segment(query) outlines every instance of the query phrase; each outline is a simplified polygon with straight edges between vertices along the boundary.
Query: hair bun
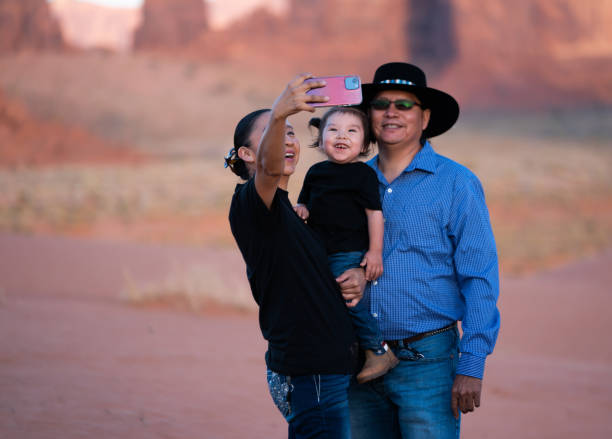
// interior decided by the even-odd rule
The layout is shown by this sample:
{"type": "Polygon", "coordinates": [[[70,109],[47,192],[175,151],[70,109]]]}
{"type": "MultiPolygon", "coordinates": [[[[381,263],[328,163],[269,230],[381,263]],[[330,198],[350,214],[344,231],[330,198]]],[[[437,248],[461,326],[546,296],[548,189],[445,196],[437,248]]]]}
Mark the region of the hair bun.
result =
{"type": "Polygon", "coordinates": [[[317,117],[313,117],[315,118],[311,118],[308,124],[309,127],[316,127],[314,128],[320,129],[321,122],[321,118],[317,117]]]}

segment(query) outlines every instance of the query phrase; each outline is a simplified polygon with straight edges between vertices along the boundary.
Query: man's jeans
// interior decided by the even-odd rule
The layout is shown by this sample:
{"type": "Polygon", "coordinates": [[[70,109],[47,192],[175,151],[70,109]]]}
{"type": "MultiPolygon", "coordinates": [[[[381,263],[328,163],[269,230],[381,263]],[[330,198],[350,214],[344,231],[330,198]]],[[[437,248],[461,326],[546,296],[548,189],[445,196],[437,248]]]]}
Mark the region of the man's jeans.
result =
{"type": "Polygon", "coordinates": [[[353,439],[403,438],[418,439],[455,439],[459,437],[460,421],[454,418],[451,408],[451,393],[457,364],[459,335],[455,329],[425,338],[406,346],[401,343],[394,351],[401,363],[381,378],[359,385],[353,380],[349,389],[349,402],[353,439]]]}
{"type": "Polygon", "coordinates": [[[289,377],[267,370],[267,378],[271,395],[275,403],[289,424],[288,431],[288,439],[318,438],[323,439],[351,439],[347,393],[350,375],[309,375],[289,377]]]}
{"type": "MultiPolygon", "coordinates": [[[[348,308],[353,326],[361,348],[370,350],[379,355],[384,354],[383,341],[377,322],[370,313],[365,298],[362,298],[356,306],[348,308]]],[[[359,251],[353,252],[341,252],[332,254],[328,256],[328,262],[331,270],[335,277],[339,276],[348,269],[359,267],[365,252],[359,251]]]]}

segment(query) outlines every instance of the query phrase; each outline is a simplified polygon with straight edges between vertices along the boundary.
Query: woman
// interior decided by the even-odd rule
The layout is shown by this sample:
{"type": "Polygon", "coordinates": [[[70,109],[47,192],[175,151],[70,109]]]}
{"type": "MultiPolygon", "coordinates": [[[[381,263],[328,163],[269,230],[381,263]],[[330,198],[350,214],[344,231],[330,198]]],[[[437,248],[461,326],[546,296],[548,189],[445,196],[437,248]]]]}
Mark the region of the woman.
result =
{"type": "Polygon", "coordinates": [[[305,74],[294,79],[277,99],[271,110],[259,110],[244,117],[236,128],[233,148],[226,160],[234,172],[248,181],[237,185],[231,204],[229,217],[232,231],[247,266],[247,274],[253,295],[259,306],[259,317],[262,333],[268,344],[266,358],[268,381],[273,400],[289,424],[289,438],[350,438],[347,392],[350,375],[355,372],[357,347],[345,301],[357,302],[365,282],[362,268],[352,269],[335,280],[328,267],[325,249],[312,232],[295,213],[288,198],[287,185],[299,159],[300,145],[286,117],[302,111],[315,111],[310,103],[325,102],[328,98],[305,94],[309,89],[325,86],[323,81],[304,83],[313,76],[305,74]]]}

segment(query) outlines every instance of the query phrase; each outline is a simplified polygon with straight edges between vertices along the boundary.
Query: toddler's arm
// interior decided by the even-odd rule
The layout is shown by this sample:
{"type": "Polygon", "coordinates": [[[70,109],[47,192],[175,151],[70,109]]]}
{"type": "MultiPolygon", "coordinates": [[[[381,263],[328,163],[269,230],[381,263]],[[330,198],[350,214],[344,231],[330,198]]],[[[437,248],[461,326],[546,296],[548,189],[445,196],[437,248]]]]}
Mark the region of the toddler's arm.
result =
{"type": "Polygon", "coordinates": [[[300,218],[304,221],[308,219],[309,215],[309,211],[305,205],[303,204],[299,204],[299,203],[294,206],[294,210],[300,218]]]}
{"type": "Polygon", "coordinates": [[[374,210],[366,209],[366,213],[368,224],[369,244],[369,248],[364,257],[360,265],[366,267],[366,279],[369,281],[375,280],[383,274],[382,256],[384,225],[382,210],[374,210]]]}

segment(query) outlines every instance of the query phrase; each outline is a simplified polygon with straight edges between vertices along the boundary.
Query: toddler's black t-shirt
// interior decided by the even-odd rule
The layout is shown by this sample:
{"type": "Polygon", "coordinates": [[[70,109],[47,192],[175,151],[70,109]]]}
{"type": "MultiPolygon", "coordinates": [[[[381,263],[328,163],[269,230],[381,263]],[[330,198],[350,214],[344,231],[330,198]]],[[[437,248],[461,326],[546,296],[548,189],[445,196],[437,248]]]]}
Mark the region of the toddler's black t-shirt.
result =
{"type": "Polygon", "coordinates": [[[365,209],[376,210],[382,210],[378,185],[378,181],[375,171],[365,163],[359,162],[340,164],[329,161],[323,161],[312,166],[306,174],[298,202],[305,205],[309,210],[308,224],[315,230],[324,243],[328,254],[367,250],[369,246],[368,224],[365,209]]]}

